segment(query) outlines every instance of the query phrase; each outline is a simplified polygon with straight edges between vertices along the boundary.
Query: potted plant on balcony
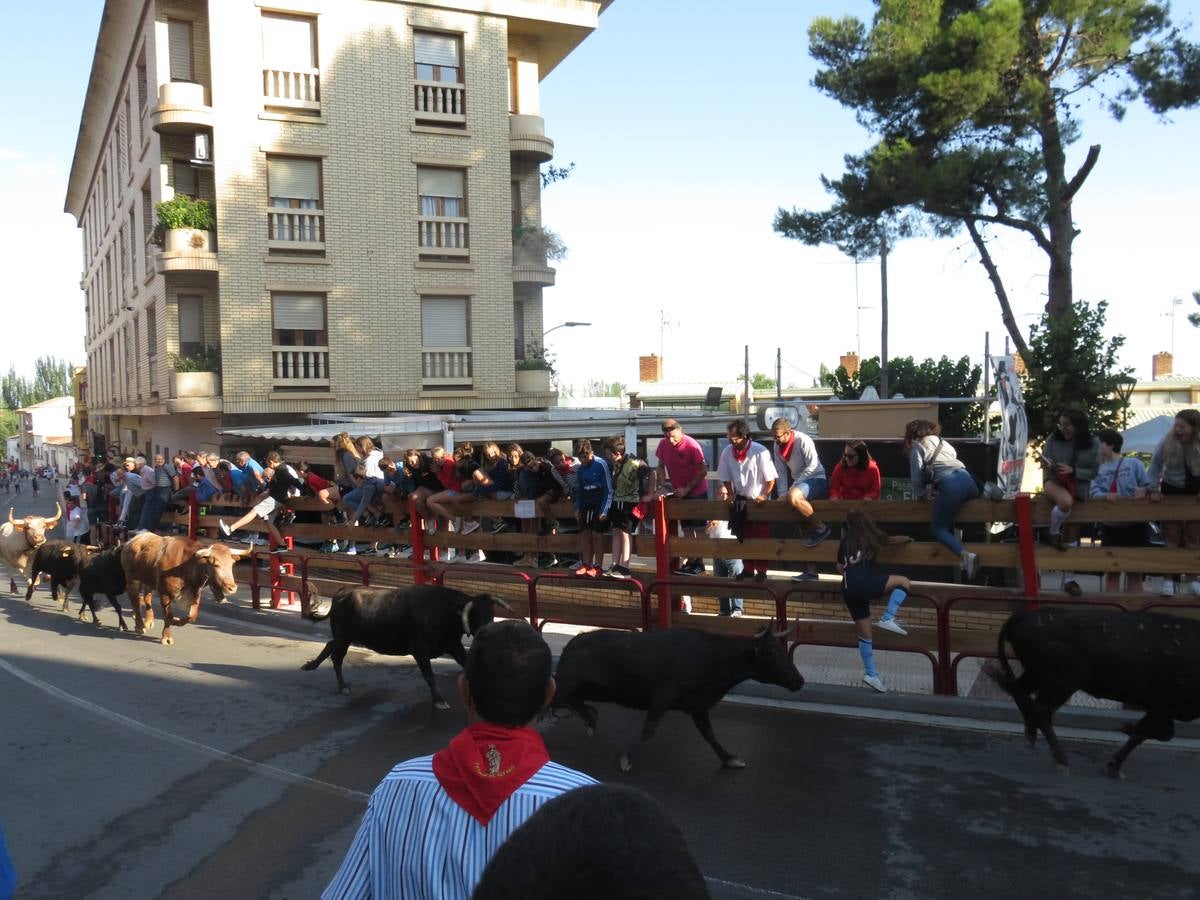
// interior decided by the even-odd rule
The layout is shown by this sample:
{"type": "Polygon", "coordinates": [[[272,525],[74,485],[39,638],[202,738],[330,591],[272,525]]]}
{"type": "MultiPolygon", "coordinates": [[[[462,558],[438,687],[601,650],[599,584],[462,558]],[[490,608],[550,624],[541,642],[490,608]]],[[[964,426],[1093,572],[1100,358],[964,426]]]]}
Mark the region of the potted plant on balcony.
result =
{"type": "Polygon", "coordinates": [[[560,261],[566,257],[569,251],[559,234],[536,223],[524,223],[513,227],[514,261],[518,264],[544,266],[547,261],[560,261]]]}
{"type": "Polygon", "coordinates": [[[213,346],[207,346],[198,353],[189,355],[169,354],[169,361],[174,371],[171,376],[171,396],[175,398],[204,398],[221,396],[221,363],[220,348],[213,346]]]}
{"type": "Polygon", "coordinates": [[[543,347],[537,344],[528,344],[524,358],[515,360],[516,378],[516,390],[520,393],[549,393],[552,389],[551,385],[555,372],[553,355],[547,353],[543,347]]]}
{"type": "Polygon", "coordinates": [[[212,207],[209,201],[178,194],[171,199],[158,203],[155,207],[159,225],[164,231],[163,248],[166,252],[209,251],[212,245],[212,231],[214,220],[212,207]]]}

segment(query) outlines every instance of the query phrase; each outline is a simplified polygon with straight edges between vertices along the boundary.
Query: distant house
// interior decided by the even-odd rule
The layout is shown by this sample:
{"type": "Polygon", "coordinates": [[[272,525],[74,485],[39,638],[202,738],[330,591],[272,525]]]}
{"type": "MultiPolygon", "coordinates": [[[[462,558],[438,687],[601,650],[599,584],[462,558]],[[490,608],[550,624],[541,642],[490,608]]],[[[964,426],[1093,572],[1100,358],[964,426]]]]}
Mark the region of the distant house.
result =
{"type": "Polygon", "coordinates": [[[1172,374],[1172,355],[1164,352],[1155,355],[1152,368],[1152,380],[1138,382],[1132,390],[1124,422],[1125,452],[1152,452],[1170,428],[1175,417],[1181,410],[1200,408],[1200,377],[1172,374]]]}
{"type": "Polygon", "coordinates": [[[74,459],[75,453],[71,446],[72,422],[74,399],[68,395],[46,400],[17,410],[19,426],[17,457],[24,468],[32,469],[52,464],[59,465],[58,460],[74,459]],[[50,443],[51,439],[65,440],[66,444],[50,443]]]}

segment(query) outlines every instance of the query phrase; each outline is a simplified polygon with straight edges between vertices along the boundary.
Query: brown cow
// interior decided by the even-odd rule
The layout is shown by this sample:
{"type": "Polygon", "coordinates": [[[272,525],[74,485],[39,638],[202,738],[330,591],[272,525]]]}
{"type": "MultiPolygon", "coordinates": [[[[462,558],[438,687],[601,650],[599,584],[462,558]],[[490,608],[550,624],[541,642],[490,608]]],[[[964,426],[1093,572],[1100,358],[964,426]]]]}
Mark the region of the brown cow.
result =
{"type": "Polygon", "coordinates": [[[237,587],[232,570],[234,562],[250,553],[251,549],[235,550],[220,542],[207,546],[185,537],[165,537],[145,532],[132,538],[121,550],[121,562],[126,576],[127,588],[136,622],[135,631],[140,634],[153,630],[154,618],[151,593],[159,593],[164,628],[160,643],[172,645],[171,625],[182,626],[197,620],[202,589],[210,583],[224,595],[235,594],[237,587]],[[172,615],[172,603],[185,601],[189,608],[187,619],[172,615]]]}

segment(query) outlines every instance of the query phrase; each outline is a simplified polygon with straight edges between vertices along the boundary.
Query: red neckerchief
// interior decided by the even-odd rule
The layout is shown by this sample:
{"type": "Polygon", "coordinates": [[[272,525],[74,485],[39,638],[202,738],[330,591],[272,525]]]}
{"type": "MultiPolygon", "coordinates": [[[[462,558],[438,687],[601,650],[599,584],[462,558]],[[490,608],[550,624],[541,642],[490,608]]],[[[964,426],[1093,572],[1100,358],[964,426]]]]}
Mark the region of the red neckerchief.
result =
{"type": "Polygon", "coordinates": [[[451,799],[485,827],[499,807],[550,760],[542,737],[529,727],[514,728],[486,723],[477,723],[469,726],[457,735],[448,746],[434,755],[432,765],[434,774],[451,799]]]}
{"type": "Polygon", "coordinates": [[[734,459],[738,462],[744,462],[747,458],[749,449],[751,445],[751,441],[747,440],[740,449],[731,443],[731,447],[734,459]]]}
{"type": "Polygon", "coordinates": [[[556,466],[557,471],[561,474],[566,475],[571,469],[571,465],[574,460],[573,458],[564,455],[563,460],[563,464],[560,466],[556,466]]]}
{"type": "Polygon", "coordinates": [[[790,461],[790,457],[795,444],[795,433],[789,430],[786,442],[776,439],[776,443],[780,456],[786,463],[790,461]]]}

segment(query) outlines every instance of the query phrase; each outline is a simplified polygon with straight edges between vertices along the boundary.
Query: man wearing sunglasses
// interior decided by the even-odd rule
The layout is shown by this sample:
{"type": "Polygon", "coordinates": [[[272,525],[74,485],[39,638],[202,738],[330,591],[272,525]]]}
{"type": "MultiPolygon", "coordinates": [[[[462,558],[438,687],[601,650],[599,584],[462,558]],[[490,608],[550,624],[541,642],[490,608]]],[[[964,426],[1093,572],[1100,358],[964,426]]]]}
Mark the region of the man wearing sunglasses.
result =
{"type": "MultiPolygon", "coordinates": [[[[674,497],[687,500],[707,500],[707,463],[702,449],[695,439],[685,434],[677,419],[667,417],[662,424],[663,437],[659,443],[655,454],[660,464],[658,487],[663,487],[662,469],[666,470],[666,481],[671,485],[674,497]]],[[[692,519],[682,519],[680,523],[685,537],[703,537],[708,521],[703,517],[692,519]]],[[[705,575],[703,558],[693,558],[685,561],[676,574],[687,575],[705,575]]]]}

